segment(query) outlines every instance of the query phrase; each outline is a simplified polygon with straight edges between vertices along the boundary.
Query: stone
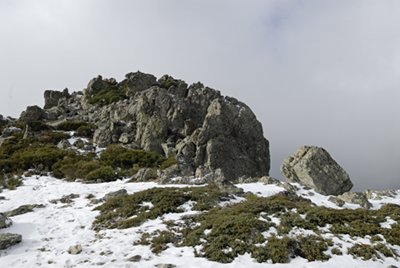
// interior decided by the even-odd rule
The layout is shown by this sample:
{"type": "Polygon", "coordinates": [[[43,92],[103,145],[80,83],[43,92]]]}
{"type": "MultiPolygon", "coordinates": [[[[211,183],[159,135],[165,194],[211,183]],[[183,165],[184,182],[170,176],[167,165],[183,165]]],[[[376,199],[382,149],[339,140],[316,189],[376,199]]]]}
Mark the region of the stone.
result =
{"type": "Polygon", "coordinates": [[[46,114],[43,109],[38,106],[28,106],[25,111],[21,113],[19,120],[24,121],[22,122],[27,122],[40,121],[46,118],[46,114]]]}
{"type": "Polygon", "coordinates": [[[31,212],[36,208],[42,208],[46,207],[42,204],[27,204],[29,205],[24,205],[20,206],[17,208],[10,211],[4,212],[4,215],[8,217],[11,217],[24,214],[31,212]]]}
{"type": "Polygon", "coordinates": [[[103,198],[103,200],[107,201],[107,200],[111,198],[116,197],[126,196],[128,194],[126,189],[122,189],[112,192],[107,193],[103,198]]]}
{"type": "Polygon", "coordinates": [[[142,258],[142,256],[140,255],[135,255],[127,259],[127,261],[132,262],[140,262],[142,258]]]}
{"type": "Polygon", "coordinates": [[[294,193],[300,189],[296,186],[288,182],[284,182],[281,184],[284,189],[288,192],[294,193]]]}
{"type": "Polygon", "coordinates": [[[329,201],[340,207],[344,206],[345,202],[341,199],[335,196],[331,196],[328,198],[328,202],[329,201]]]}
{"type": "Polygon", "coordinates": [[[44,98],[45,102],[44,109],[49,109],[58,106],[60,100],[64,98],[66,98],[66,99],[70,97],[70,94],[68,93],[68,89],[65,89],[62,91],[46,90],[44,93],[44,98]]]}
{"type": "Polygon", "coordinates": [[[64,150],[72,147],[71,143],[67,140],[62,140],[57,144],[57,148],[61,149],[65,149],[64,150]]]}
{"type": "Polygon", "coordinates": [[[81,139],[77,139],[73,144],[75,147],[79,149],[83,149],[85,145],[85,142],[81,139]]]}
{"type": "Polygon", "coordinates": [[[4,233],[0,233],[0,250],[3,250],[8,248],[21,242],[22,241],[22,237],[20,234],[4,233]]]}
{"type": "Polygon", "coordinates": [[[159,264],[155,265],[157,268],[176,268],[177,266],[173,264],[159,264]]]}
{"type": "Polygon", "coordinates": [[[135,181],[141,182],[152,181],[156,180],[158,178],[157,175],[157,171],[153,168],[142,168],[134,175],[132,180],[135,181]]]}
{"type": "Polygon", "coordinates": [[[230,181],[225,177],[221,169],[217,169],[216,171],[206,176],[206,178],[209,182],[213,182],[219,189],[222,193],[226,193],[236,195],[242,195],[244,192],[242,188],[237,187],[230,181]]]}
{"type": "Polygon", "coordinates": [[[5,214],[1,213],[0,214],[0,229],[5,228],[6,228],[12,225],[12,220],[8,218],[5,214]]]}
{"type": "Polygon", "coordinates": [[[265,176],[261,177],[258,181],[258,182],[266,184],[273,184],[278,185],[278,186],[282,184],[283,183],[279,180],[275,178],[268,176],[265,176]]]}
{"type": "Polygon", "coordinates": [[[71,246],[70,246],[68,250],[68,253],[72,255],[77,255],[81,253],[82,251],[82,246],[79,244],[71,246]]]}
{"type": "Polygon", "coordinates": [[[22,132],[22,129],[16,127],[10,126],[12,127],[5,128],[2,132],[2,137],[5,138],[13,136],[14,134],[22,132]]]}
{"type": "Polygon", "coordinates": [[[317,192],[324,195],[340,195],[350,190],[353,186],[349,176],[345,170],[334,160],[326,150],[320,147],[312,146],[303,146],[296,151],[295,153],[284,160],[281,166],[281,172],[288,182],[299,183],[313,189],[317,192]]]}
{"type": "Polygon", "coordinates": [[[362,208],[369,209],[372,207],[372,204],[369,202],[367,197],[365,193],[359,192],[347,192],[343,194],[336,197],[345,202],[350,203],[357,204],[361,206],[362,208]]]}

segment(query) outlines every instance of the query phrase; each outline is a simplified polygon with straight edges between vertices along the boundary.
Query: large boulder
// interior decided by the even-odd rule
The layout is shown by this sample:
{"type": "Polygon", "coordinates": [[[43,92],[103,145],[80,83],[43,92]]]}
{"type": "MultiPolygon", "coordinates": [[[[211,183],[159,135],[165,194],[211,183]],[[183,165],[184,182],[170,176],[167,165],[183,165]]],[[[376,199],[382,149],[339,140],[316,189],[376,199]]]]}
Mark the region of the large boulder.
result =
{"type": "Polygon", "coordinates": [[[313,188],[319,193],[326,195],[339,195],[349,191],[353,186],[348,174],[330,155],[325,149],[314,146],[303,146],[296,151],[295,153],[284,160],[281,166],[281,172],[288,182],[297,183],[313,188]]]}

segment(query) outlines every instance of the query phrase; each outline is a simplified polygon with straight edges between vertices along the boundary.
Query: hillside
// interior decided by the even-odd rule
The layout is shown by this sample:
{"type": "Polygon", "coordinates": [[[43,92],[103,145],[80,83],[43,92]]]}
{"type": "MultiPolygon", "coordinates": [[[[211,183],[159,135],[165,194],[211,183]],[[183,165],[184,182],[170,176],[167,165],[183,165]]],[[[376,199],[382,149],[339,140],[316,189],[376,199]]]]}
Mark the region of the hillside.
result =
{"type": "Polygon", "coordinates": [[[138,72],[127,74],[125,79],[119,82],[99,76],[91,80],[83,91],[44,91],[45,107],[29,106],[18,119],[0,117],[0,267],[278,267],[397,267],[400,256],[400,190],[351,192],[353,185],[349,175],[324,148],[313,146],[302,146],[282,163],[281,170],[285,183],[268,176],[270,163],[269,142],[263,135],[261,124],[248,106],[234,98],[222,96],[220,92],[198,83],[189,86],[183,81],[165,75],[158,80],[152,75],[138,72]]]}

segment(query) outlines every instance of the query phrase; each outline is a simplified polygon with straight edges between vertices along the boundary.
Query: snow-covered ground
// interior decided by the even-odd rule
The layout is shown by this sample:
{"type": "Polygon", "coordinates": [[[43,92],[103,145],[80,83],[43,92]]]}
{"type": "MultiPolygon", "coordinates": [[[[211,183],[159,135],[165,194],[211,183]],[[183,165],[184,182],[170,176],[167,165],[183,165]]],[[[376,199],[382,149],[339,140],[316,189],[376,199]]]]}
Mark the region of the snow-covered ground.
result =
{"type": "MultiPolygon", "coordinates": [[[[84,184],[77,182],[68,182],[49,177],[32,177],[24,179],[24,185],[13,191],[6,190],[0,194],[7,199],[0,201],[0,212],[8,211],[26,204],[44,204],[45,208],[36,208],[33,212],[13,217],[13,225],[5,229],[0,229],[0,233],[17,233],[23,235],[23,241],[19,244],[0,252],[0,267],[132,267],[154,267],[158,264],[173,264],[179,267],[316,267],[386,267],[390,265],[400,266],[399,262],[392,258],[376,261],[362,261],[347,255],[341,256],[333,256],[328,262],[310,262],[299,257],[286,264],[258,263],[247,254],[239,257],[229,264],[222,264],[195,257],[192,248],[177,248],[172,246],[158,256],[153,254],[148,246],[133,245],[140,237],[142,232],[149,232],[166,228],[161,218],[147,222],[139,227],[121,230],[111,230],[96,232],[91,229],[92,223],[99,212],[92,209],[97,205],[90,204],[90,200],[86,198],[90,193],[99,199],[109,192],[126,189],[129,194],[155,187],[185,187],[181,185],[158,185],[152,182],[144,183],[128,183],[121,181],[98,184],[84,184]],[[78,194],[79,198],[73,199],[73,203],[49,202],[70,194],[78,194]],[[83,250],[81,254],[73,255],[68,253],[68,248],[79,243],[83,250]],[[127,259],[139,254],[143,259],[139,262],[132,262],[127,259]]],[[[265,185],[261,183],[238,184],[237,186],[261,196],[271,196],[285,189],[275,185],[265,185]]],[[[302,189],[298,192],[318,204],[338,208],[334,204],[328,201],[326,196],[319,195],[311,190],[302,189]]],[[[188,211],[178,214],[170,214],[163,216],[168,220],[177,220],[183,215],[194,213],[190,210],[191,204],[187,203],[185,207],[188,211]]],[[[400,192],[396,198],[386,198],[380,201],[372,201],[374,208],[378,208],[382,202],[388,202],[400,204],[400,192]]],[[[357,205],[347,205],[353,208],[357,205]]]]}

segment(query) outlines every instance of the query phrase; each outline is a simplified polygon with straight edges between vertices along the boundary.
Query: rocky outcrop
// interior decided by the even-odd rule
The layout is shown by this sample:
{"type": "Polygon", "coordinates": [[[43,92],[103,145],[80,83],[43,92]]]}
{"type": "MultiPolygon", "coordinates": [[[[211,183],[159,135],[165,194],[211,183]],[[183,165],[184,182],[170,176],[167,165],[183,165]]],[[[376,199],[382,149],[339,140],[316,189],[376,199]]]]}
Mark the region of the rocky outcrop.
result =
{"type": "Polygon", "coordinates": [[[49,109],[58,106],[60,100],[64,99],[68,99],[70,96],[68,89],[64,89],[61,93],[61,91],[47,90],[44,92],[44,100],[45,102],[44,109],[49,109]]]}
{"type": "MultiPolygon", "coordinates": [[[[233,180],[243,177],[259,177],[268,175],[270,166],[269,147],[268,141],[264,138],[261,124],[248,106],[233,98],[222,96],[219,91],[210,88],[198,83],[188,86],[185,82],[166,75],[157,80],[153,75],[137,72],[127,74],[123,81],[118,82],[114,79],[104,79],[100,76],[92,79],[82,93],[73,93],[66,97],[61,93],[47,92],[45,104],[44,117],[56,119],[73,119],[86,121],[97,126],[92,140],[100,146],[104,147],[111,143],[121,143],[130,148],[156,152],[166,157],[175,157],[179,162],[178,167],[174,171],[174,175],[189,176],[205,176],[220,168],[227,180],[233,180]],[[93,103],[94,98],[108,90],[115,95],[116,101],[97,103],[93,103]]],[[[23,117],[34,118],[27,113],[23,117]]]]}
{"type": "Polygon", "coordinates": [[[300,183],[301,184],[312,188],[319,193],[326,195],[340,195],[350,190],[353,185],[347,173],[330,155],[327,151],[322,148],[314,146],[303,146],[292,155],[284,160],[281,166],[281,172],[288,182],[300,183]]]}
{"type": "Polygon", "coordinates": [[[0,236],[0,250],[3,250],[8,248],[21,242],[22,240],[22,236],[18,234],[6,233],[1,233],[0,236]]]}

